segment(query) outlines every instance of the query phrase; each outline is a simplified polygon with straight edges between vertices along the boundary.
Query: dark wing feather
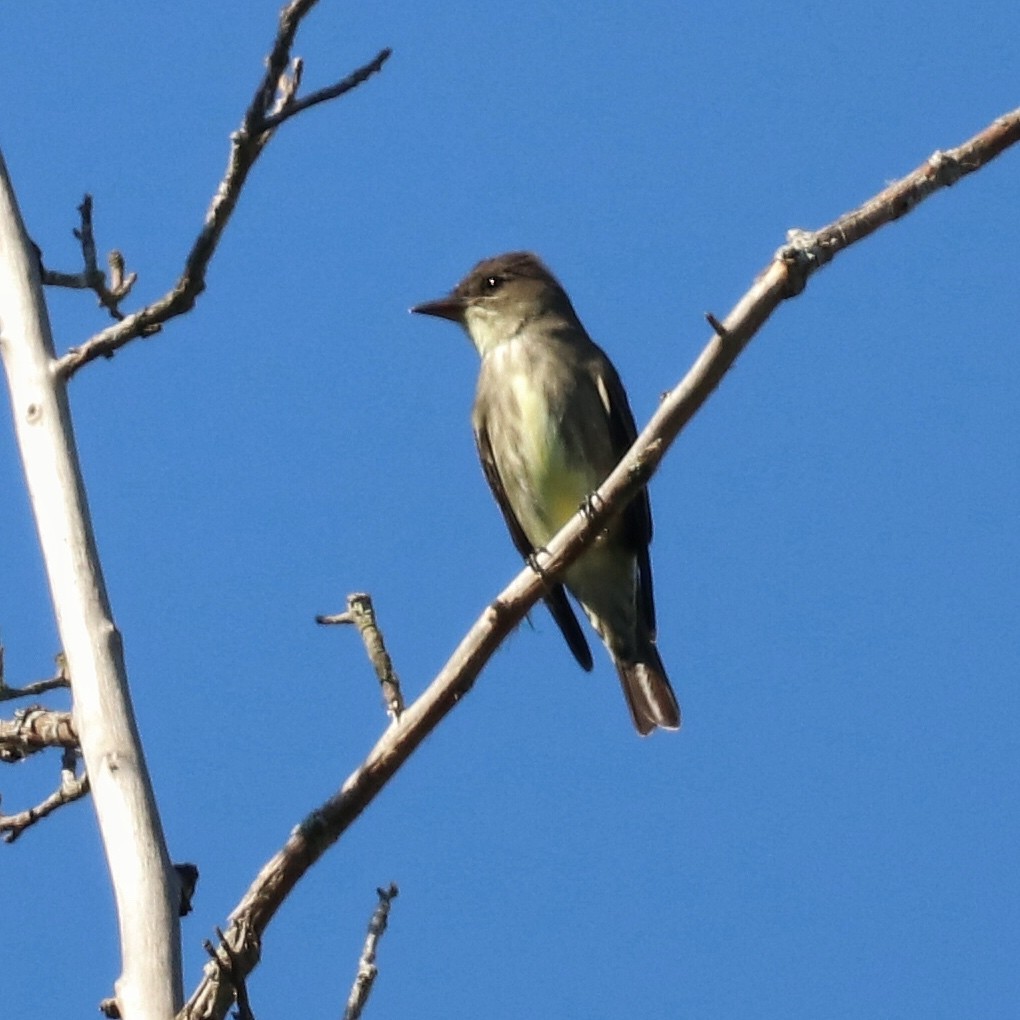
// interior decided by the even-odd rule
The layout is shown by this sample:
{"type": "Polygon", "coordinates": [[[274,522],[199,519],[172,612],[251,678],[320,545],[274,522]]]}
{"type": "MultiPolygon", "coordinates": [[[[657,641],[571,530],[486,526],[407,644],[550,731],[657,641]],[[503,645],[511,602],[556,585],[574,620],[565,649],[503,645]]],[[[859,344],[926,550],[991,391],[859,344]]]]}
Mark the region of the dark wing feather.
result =
{"type": "MultiPolygon", "coordinates": [[[[516,516],[506,495],[505,489],[493,456],[485,424],[481,422],[476,425],[475,432],[476,447],[486,479],[498,505],[516,548],[525,559],[532,557],[535,552],[516,516]]],[[[562,585],[558,583],[552,586],[544,597],[545,603],[579,665],[586,671],[593,670],[593,658],[590,648],[562,585]]]]}
{"type": "Polygon", "coordinates": [[[577,662],[585,671],[590,672],[593,668],[593,658],[590,648],[576,616],[568,600],[562,584],[556,583],[544,598],[545,603],[577,662]]]}
{"type": "MultiPolygon", "coordinates": [[[[656,627],[652,576],[649,551],[653,528],[650,501],[647,488],[643,488],[630,502],[621,516],[619,538],[636,554],[638,571],[638,608],[648,636],[654,640],[656,627]]],[[[637,437],[636,425],[623,384],[610,360],[599,350],[600,357],[595,366],[600,394],[606,407],[613,446],[617,460],[622,459],[637,437]]]]}

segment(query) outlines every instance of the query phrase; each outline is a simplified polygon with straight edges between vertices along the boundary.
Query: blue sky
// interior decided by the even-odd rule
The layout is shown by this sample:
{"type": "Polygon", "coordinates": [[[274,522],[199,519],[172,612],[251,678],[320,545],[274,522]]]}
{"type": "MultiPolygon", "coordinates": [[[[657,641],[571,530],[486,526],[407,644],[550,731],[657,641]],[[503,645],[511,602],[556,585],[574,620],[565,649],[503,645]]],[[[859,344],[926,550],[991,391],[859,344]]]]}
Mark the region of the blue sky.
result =
{"type": "MultiPolygon", "coordinates": [[[[339,1015],[379,884],[399,883],[369,1017],[1007,1017],[1020,997],[1018,898],[1020,483],[1017,470],[1019,153],[1013,152],[837,260],[773,318],[679,441],[652,484],[660,648],[686,713],[683,732],[636,738],[607,659],[581,674],[543,611],[504,644],[469,697],[302,885],[271,926],[250,991],[258,1018],[339,1015]]],[[[324,0],[298,39],[308,89],[324,84],[392,45],[392,62],[357,93],[285,126],[253,174],[194,314],[82,373],[71,386],[79,446],[117,622],[123,631],[138,714],[174,858],[198,862],[203,880],[183,937],[190,990],[210,937],[289,829],[358,765],[385,722],[356,634],[315,628],[314,614],[339,610],[349,590],[371,590],[407,695],[422,690],[478,613],[520,566],[476,464],[469,424],[476,355],[454,328],[407,315],[409,305],[444,293],[479,257],[521,247],[537,250],[562,279],[590,333],[613,355],[642,423],[708,340],[702,313],[726,314],[792,227],[819,227],[1016,105],[1016,4],[917,5],[595,4],[579,12],[545,4],[352,5],[324,0]]],[[[5,104],[0,140],[30,231],[52,267],[75,268],[75,208],[86,190],[95,196],[99,246],[125,251],[142,302],[165,291],[200,223],[275,28],[276,3],[141,5],[38,2],[0,12],[5,104]]],[[[78,804],[1,851],[0,890],[8,919],[2,979],[9,1014],[63,1016],[93,1008],[118,974],[114,917],[91,807],[78,804]]],[[[0,430],[0,481],[6,493],[0,619],[11,684],[46,675],[58,646],[16,454],[7,428],[0,430]]],[[[50,294],[58,346],[77,344],[105,324],[87,295],[50,294]]],[[[54,760],[3,770],[5,809],[40,799],[57,779],[54,760]]]]}

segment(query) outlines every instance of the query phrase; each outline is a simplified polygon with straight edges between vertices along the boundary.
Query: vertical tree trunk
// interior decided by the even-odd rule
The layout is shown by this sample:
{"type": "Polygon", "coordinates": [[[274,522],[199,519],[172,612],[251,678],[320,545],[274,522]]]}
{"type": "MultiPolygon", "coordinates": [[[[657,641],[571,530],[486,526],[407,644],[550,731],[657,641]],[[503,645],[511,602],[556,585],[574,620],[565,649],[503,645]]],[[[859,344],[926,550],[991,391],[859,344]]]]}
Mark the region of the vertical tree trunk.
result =
{"type": "Polygon", "coordinates": [[[53,371],[54,349],[43,295],[37,254],[25,230],[3,161],[0,155],[0,353],[7,376],[16,433],[50,587],[60,637],[72,683],[74,716],[88,773],[117,904],[123,969],[115,990],[124,1020],[169,1020],[183,1001],[175,875],[171,867],[130,702],[120,634],[114,625],[94,539],[77,456],[65,384],[53,371]]]}

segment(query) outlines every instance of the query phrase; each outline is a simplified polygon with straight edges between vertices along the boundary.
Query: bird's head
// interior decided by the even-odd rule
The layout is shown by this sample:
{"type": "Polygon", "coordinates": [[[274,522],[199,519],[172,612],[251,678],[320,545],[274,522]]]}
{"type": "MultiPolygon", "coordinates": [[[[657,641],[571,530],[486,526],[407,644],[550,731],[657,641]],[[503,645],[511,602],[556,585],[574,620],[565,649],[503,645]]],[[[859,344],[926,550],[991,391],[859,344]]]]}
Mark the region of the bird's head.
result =
{"type": "Polygon", "coordinates": [[[567,295],[557,280],[537,256],[527,252],[513,252],[480,261],[447,296],[412,307],[411,312],[445,318],[458,323],[463,327],[482,356],[499,344],[514,337],[528,324],[547,317],[576,322],[576,316],[567,295]]]}

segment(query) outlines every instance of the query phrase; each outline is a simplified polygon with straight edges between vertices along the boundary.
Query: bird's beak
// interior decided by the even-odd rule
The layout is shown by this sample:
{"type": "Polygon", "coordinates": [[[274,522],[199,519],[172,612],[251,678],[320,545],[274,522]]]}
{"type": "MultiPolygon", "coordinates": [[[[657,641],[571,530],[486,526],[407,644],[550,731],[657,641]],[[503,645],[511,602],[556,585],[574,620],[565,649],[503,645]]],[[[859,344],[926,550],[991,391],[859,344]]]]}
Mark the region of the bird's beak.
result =
{"type": "Polygon", "coordinates": [[[463,321],[465,305],[461,299],[451,296],[420,304],[411,308],[409,312],[444,318],[459,323],[463,321]]]}

